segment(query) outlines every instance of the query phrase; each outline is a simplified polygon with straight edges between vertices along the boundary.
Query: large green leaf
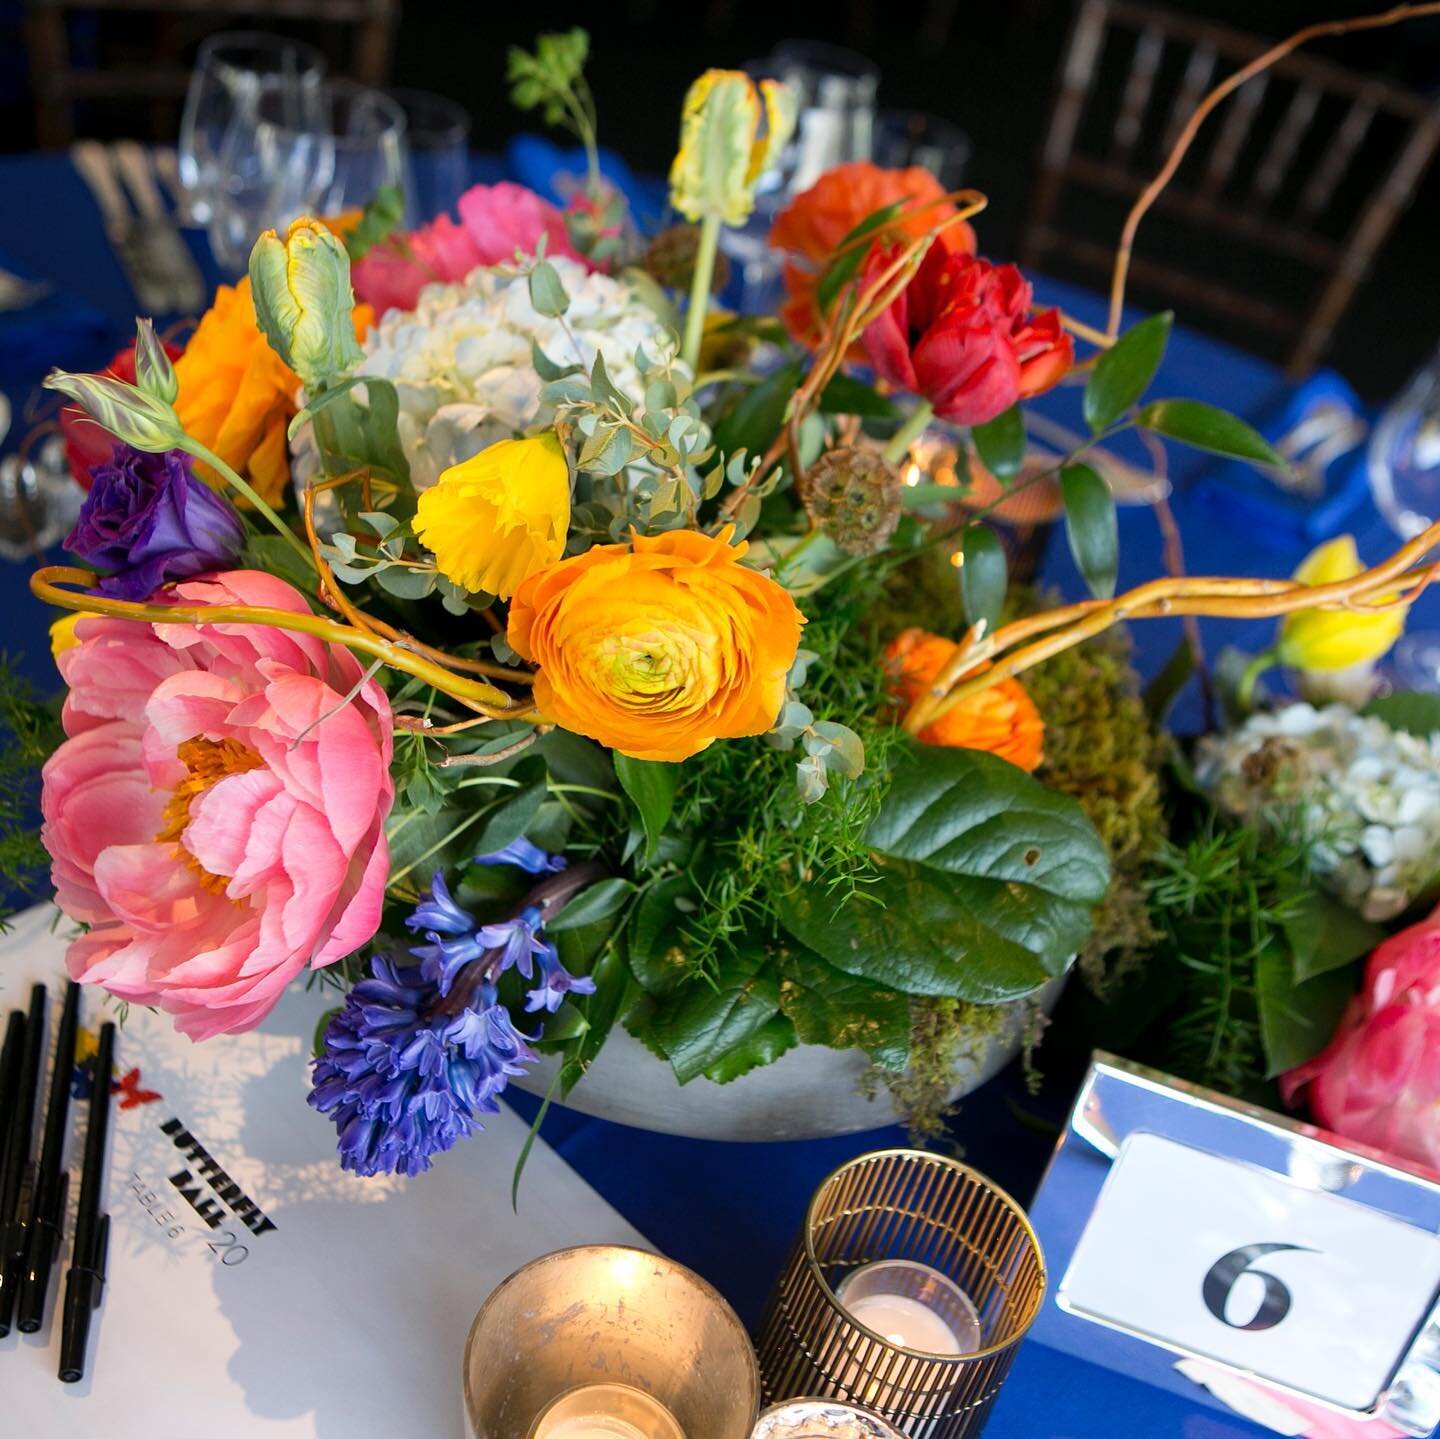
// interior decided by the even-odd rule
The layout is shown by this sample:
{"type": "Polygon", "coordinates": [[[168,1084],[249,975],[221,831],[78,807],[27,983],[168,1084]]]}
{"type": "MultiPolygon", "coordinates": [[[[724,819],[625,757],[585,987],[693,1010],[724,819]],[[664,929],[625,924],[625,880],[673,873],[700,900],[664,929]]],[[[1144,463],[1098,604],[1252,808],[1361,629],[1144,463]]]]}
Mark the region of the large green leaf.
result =
{"type": "Polygon", "coordinates": [[[1360,712],[1364,715],[1376,717],[1394,729],[1425,738],[1440,730],[1440,694],[1416,692],[1397,692],[1371,699],[1360,712]]]}
{"type": "Polygon", "coordinates": [[[645,830],[647,859],[653,856],[672,812],[680,776],[679,764],[636,759],[616,752],[614,759],[616,776],[638,812],[645,830]]]}
{"type": "Polygon", "coordinates": [[[819,412],[826,414],[847,414],[869,418],[892,419],[897,416],[897,408],[893,401],[882,395],[871,386],[840,371],[828,383],[821,393],[818,404],[819,412]]]}
{"type": "Polygon", "coordinates": [[[795,390],[803,374],[802,366],[795,361],[782,365],[758,384],[745,390],[715,425],[713,435],[715,445],[726,456],[744,448],[754,456],[762,453],[779,432],[795,390]]]}
{"type": "Polygon", "coordinates": [[[1092,432],[1101,432],[1138,402],[1160,365],[1172,327],[1173,314],[1166,312],[1149,317],[1138,323],[1097,359],[1085,388],[1083,400],[1084,417],[1092,432]]]}
{"type": "Polygon", "coordinates": [[[1099,598],[1112,598],[1115,592],[1119,555],[1118,526],[1115,503],[1109,488],[1101,477],[1087,465],[1076,463],[1065,467],[1061,472],[1060,481],[1066,517],[1067,538],[1073,558],[1091,593],[1099,598]]]}
{"type": "Polygon", "coordinates": [[[744,953],[730,956],[721,975],[713,983],[695,979],[656,1006],[647,1033],[667,1055],[680,1083],[684,1084],[708,1071],[738,1047],[749,1041],[779,1013],[779,980],[765,955],[744,953]]]}
{"type": "Polygon", "coordinates": [[[1104,897],[1110,881],[1109,854],[1077,802],[1044,786],[1014,765],[982,751],[918,746],[898,762],[888,794],[866,835],[867,842],[881,853],[922,864],[958,877],[975,877],[1020,886],[1063,900],[1092,906],[1104,897]]]}
{"type": "Polygon", "coordinates": [[[1291,949],[1295,981],[1300,983],[1348,965],[1368,954],[1386,936],[1383,929],[1366,921],[1333,897],[1320,890],[1311,890],[1305,894],[1299,906],[1282,924],[1291,949]]]}
{"type": "Polygon", "coordinates": [[[787,947],[776,957],[780,978],[780,1007],[792,1023],[802,1043],[841,1048],[858,1047],[886,1069],[902,1071],[909,1060],[911,1023],[909,998],[895,990],[884,989],[838,970],[814,953],[800,946],[787,947]]]}
{"type": "Polygon", "coordinates": [[[843,252],[826,266],[816,285],[816,303],[821,314],[826,315],[840,292],[858,272],[869,251],[869,247],[859,244],[845,251],[847,244],[879,229],[898,216],[904,207],[906,201],[900,200],[878,209],[865,217],[846,234],[835,248],[843,252]]]}
{"type": "Polygon", "coordinates": [[[1252,426],[1225,411],[1198,401],[1187,399],[1167,399],[1153,402],[1139,410],[1135,420],[1139,425],[1196,448],[1258,464],[1285,467],[1285,461],[1252,426]]]}
{"type": "Polygon", "coordinates": [[[783,1014],[777,1014],[744,1040],[724,1053],[704,1071],[704,1077],[714,1083],[725,1084],[755,1069],[772,1063],[799,1042],[795,1025],[783,1014]]]}
{"type": "Polygon", "coordinates": [[[1256,958],[1256,990],[1262,1038],[1267,1062],[1266,1078],[1273,1078],[1311,1059],[1328,1044],[1354,991],[1353,975],[1345,969],[1331,970],[1296,985],[1291,959],[1281,944],[1271,943],[1256,958]]]}
{"type": "Polygon", "coordinates": [[[547,931],[553,933],[578,929],[610,918],[623,906],[634,887],[632,882],[622,877],[613,876],[598,881],[577,893],[546,924],[547,931]]]}
{"type": "Polygon", "coordinates": [[[686,911],[682,906],[688,903],[693,908],[694,883],[689,874],[681,873],[666,877],[647,887],[639,899],[628,927],[630,966],[636,978],[646,991],[657,996],[670,993],[690,972],[681,948],[681,928],[686,911]]]}
{"type": "Polygon", "coordinates": [[[881,878],[865,887],[864,895],[838,907],[831,896],[802,886],[780,900],[780,917],[788,932],[841,971],[911,995],[947,996],[985,1004],[1002,1003],[1028,995],[1062,972],[1091,931],[1090,906],[1058,899],[1037,889],[998,880],[962,877],[899,861],[889,861],[881,878]]]}
{"type": "Polygon", "coordinates": [[[488,818],[475,843],[474,852],[480,855],[487,855],[498,851],[525,835],[546,797],[546,786],[542,783],[536,783],[516,791],[488,818]]]}
{"type": "Polygon", "coordinates": [[[570,998],[588,1026],[570,1046],[560,1072],[561,1094],[566,1095],[583,1076],[600,1050],[632,993],[638,993],[618,943],[609,945],[590,974],[597,988],[593,994],[570,998]]]}

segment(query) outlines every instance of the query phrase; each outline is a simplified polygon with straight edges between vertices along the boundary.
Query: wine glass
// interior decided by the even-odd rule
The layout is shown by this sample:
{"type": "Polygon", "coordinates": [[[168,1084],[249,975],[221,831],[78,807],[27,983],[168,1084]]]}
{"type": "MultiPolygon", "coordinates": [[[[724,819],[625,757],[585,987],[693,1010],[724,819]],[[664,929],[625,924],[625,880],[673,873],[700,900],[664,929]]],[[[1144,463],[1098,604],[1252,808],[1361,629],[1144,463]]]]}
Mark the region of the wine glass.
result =
{"type": "Polygon", "coordinates": [[[930,172],[948,193],[961,188],[973,147],[967,134],[952,122],[937,116],[919,112],[881,111],[876,120],[872,156],[876,164],[890,170],[917,166],[930,172]]]}
{"type": "Polygon", "coordinates": [[[443,214],[451,214],[468,181],[470,117],[462,105],[436,94],[412,88],[390,88],[385,93],[401,107],[405,117],[405,226],[413,229],[443,214]]]}
{"type": "Polygon", "coordinates": [[[252,108],[263,86],[272,85],[282,97],[291,125],[319,124],[322,100],[321,89],[326,69],[325,57],[312,46],[284,37],[256,32],[227,32],[208,37],[199,48],[184,107],[178,145],[178,169],[188,197],[188,220],[205,225],[213,216],[215,191],[220,174],[220,152],[226,135],[238,113],[252,108]]]}
{"type": "MultiPolygon", "coordinates": [[[[1440,517],[1440,351],[1436,352],[1383,413],[1373,432],[1366,457],[1373,498],[1380,513],[1403,540],[1413,539],[1440,517]]],[[[1440,690],[1440,631],[1416,631],[1401,637],[1388,663],[1400,688],[1440,690]]]]}
{"type": "Polygon", "coordinates": [[[235,114],[221,148],[221,183],[209,229],[211,247],[218,265],[234,274],[244,270],[255,239],[264,229],[280,229],[307,213],[332,218],[364,208],[382,186],[403,184],[405,117],[400,105],[382,93],[347,80],[332,80],[322,87],[319,124],[293,124],[284,84],[265,81],[249,104],[235,114]]]}

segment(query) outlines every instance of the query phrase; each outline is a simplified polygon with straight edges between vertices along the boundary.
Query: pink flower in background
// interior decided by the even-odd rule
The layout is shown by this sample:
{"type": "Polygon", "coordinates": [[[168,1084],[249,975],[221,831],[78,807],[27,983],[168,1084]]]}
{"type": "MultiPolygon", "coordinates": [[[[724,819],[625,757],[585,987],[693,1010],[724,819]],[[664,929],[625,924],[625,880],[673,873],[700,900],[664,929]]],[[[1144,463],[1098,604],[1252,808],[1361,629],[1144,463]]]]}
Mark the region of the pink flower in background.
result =
{"type": "MultiPolygon", "coordinates": [[[[94,617],[76,626],[77,643],[57,661],[69,688],[64,713],[65,741],[43,768],[43,832],[61,909],[91,928],[70,944],[66,963],[73,978],[176,1015],[177,1028],[196,1039],[254,1027],[300,970],[328,965],[363,945],[378,927],[389,866],[384,824],[393,800],[390,708],[385,695],[347,650],[310,636],[253,624],[167,625],[94,617]]],[[[191,605],[250,605],[309,613],[301,594],[273,575],[241,569],[181,583],[170,594],[191,605]]]]}
{"type": "Polygon", "coordinates": [[[1362,992],[1353,1000],[1327,1050],[1282,1077],[1284,1099],[1293,1104],[1303,1089],[1316,1121],[1333,1132],[1440,1171],[1440,910],[1434,915],[1385,941],[1370,956],[1362,992]]]}
{"type": "Polygon", "coordinates": [[[406,310],[415,308],[423,285],[438,282],[454,283],[463,280],[474,268],[513,260],[516,250],[533,254],[542,233],[547,236],[547,254],[581,259],[571,244],[563,212],[532,191],[512,182],[473,186],[459,199],[460,224],[445,215],[371,250],[352,268],[352,282],[357,298],[382,313],[391,308],[406,310]]]}

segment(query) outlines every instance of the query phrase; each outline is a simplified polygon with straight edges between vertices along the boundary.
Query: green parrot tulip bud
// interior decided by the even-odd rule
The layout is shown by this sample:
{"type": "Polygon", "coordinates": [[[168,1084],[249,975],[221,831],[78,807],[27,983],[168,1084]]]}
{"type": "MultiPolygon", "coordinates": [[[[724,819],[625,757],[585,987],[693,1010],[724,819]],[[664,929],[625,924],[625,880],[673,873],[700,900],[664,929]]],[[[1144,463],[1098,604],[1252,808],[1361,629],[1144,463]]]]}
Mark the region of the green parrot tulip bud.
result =
{"type": "Polygon", "coordinates": [[[798,105],[793,91],[777,81],[764,80],[758,85],[743,71],[708,70],[691,85],[683,106],[680,146],[670,173],[671,201],[675,208],[693,222],[715,216],[729,226],[742,226],[752,212],[758,179],[772,164],[794,130],[798,105]]]}
{"type": "Polygon", "coordinates": [[[156,334],[152,319],[137,319],[137,334],[135,352],[136,377],[138,388],[147,395],[167,405],[173,405],[178,395],[179,386],[174,368],[162,342],[156,334]]]}
{"type": "Polygon", "coordinates": [[[45,387],[60,392],[73,400],[104,429],[118,439],[139,450],[157,453],[177,448],[184,438],[184,431],[171,405],[138,387],[108,375],[81,374],[52,370],[44,382],[45,387]]]}
{"type": "Polygon", "coordinates": [[[261,235],[250,255],[249,272],[257,320],[272,348],[313,393],[328,386],[363,357],[354,333],[350,261],[343,242],[321,222],[302,218],[292,223],[283,242],[273,229],[261,235]]]}

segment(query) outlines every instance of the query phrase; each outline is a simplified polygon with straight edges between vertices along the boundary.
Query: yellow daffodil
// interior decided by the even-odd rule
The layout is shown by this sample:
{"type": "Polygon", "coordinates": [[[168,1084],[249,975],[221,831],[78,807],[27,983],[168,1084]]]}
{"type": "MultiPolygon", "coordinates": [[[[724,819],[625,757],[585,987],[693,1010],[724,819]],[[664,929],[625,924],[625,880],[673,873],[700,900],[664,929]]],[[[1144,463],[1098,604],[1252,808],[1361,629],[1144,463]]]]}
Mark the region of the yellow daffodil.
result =
{"type": "Polygon", "coordinates": [[[443,472],[437,484],[420,495],[414,525],[416,535],[434,554],[439,573],[469,592],[487,592],[508,599],[526,578],[557,561],[563,552],[570,519],[570,491],[567,459],[557,436],[552,431],[532,438],[496,442],[474,457],[443,472]]]}
{"type": "Polygon", "coordinates": [[[707,70],[691,86],[684,101],[680,145],[670,172],[671,201],[678,211],[694,222],[713,216],[732,226],[743,225],[752,211],[757,183],[792,134],[798,109],[793,91],[779,82],[763,79],[758,86],[744,71],[707,70]]]}
{"type": "Polygon", "coordinates": [[[263,233],[252,250],[248,268],[257,322],[276,353],[312,392],[334,380],[362,357],[355,337],[349,257],[342,241],[324,224],[311,218],[293,221],[283,242],[273,230],[263,233]]]}
{"type": "MultiPolygon", "coordinates": [[[[1289,615],[1282,621],[1275,656],[1287,667],[1307,671],[1336,671],[1376,660],[1390,649],[1403,632],[1408,607],[1374,608],[1359,603],[1353,608],[1303,611],[1289,615]]],[[[1352,578],[1364,569],[1352,535],[1342,535],[1315,549],[1293,574],[1296,581],[1309,586],[1320,586],[1352,578]]]]}

